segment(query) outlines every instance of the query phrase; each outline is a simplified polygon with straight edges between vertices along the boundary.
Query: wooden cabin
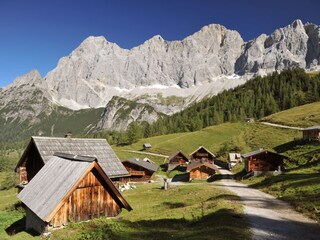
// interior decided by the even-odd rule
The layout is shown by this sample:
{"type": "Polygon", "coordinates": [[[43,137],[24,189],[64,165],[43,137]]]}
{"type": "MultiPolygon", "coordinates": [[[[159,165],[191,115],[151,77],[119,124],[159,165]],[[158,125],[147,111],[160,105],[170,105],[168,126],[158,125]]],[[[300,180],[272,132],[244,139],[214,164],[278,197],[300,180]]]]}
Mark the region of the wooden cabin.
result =
{"type": "Polygon", "coordinates": [[[150,143],[144,143],[143,145],[143,149],[146,150],[150,149],[152,146],[150,143]]]}
{"type": "Polygon", "coordinates": [[[128,172],[117,157],[105,139],[70,138],[70,137],[63,138],[47,137],[32,137],[29,143],[17,165],[15,171],[19,173],[20,182],[20,186],[27,184],[51,158],[55,152],[61,152],[69,154],[91,156],[95,157],[99,160],[99,164],[110,178],[115,181],[119,180],[123,177],[128,176],[128,172]]]}
{"type": "Polygon", "coordinates": [[[320,141],[320,126],[314,126],[306,128],[305,128],[301,131],[303,131],[303,140],[312,141],[320,141]]]}
{"type": "Polygon", "coordinates": [[[179,166],[182,167],[186,167],[189,162],[190,161],[188,157],[182,153],[183,152],[179,150],[169,156],[168,161],[168,170],[171,170],[179,166]]]}
{"type": "Polygon", "coordinates": [[[149,161],[141,160],[137,158],[130,158],[122,162],[122,163],[125,167],[129,173],[129,177],[123,178],[123,181],[127,182],[132,181],[137,182],[146,181],[150,180],[152,175],[157,171],[159,167],[153,163],[149,161]]]}
{"type": "Polygon", "coordinates": [[[49,228],[57,228],[67,225],[70,221],[75,222],[85,221],[91,219],[99,217],[114,217],[118,215],[122,209],[132,210],[131,206],[126,201],[105,172],[96,158],[92,157],[57,153],[48,160],[47,162],[18,195],[26,211],[26,230],[32,229],[41,234],[49,228]]]}
{"type": "Polygon", "coordinates": [[[288,158],[284,156],[273,152],[271,152],[265,149],[259,149],[259,150],[247,153],[242,155],[243,158],[245,163],[245,170],[248,172],[254,172],[254,175],[258,175],[263,174],[268,172],[272,172],[276,171],[281,172],[283,168],[284,159],[288,158]]]}
{"type": "Polygon", "coordinates": [[[229,153],[228,156],[228,161],[227,159],[229,169],[231,169],[236,165],[241,162],[242,162],[242,158],[240,153],[229,153]]]}
{"type": "Polygon", "coordinates": [[[190,179],[206,179],[210,177],[216,173],[217,171],[218,173],[218,168],[213,164],[210,163],[206,161],[194,161],[188,165],[187,170],[190,174],[190,179]]]}
{"type": "Polygon", "coordinates": [[[207,149],[203,146],[201,146],[189,155],[192,161],[205,161],[213,164],[214,163],[215,155],[212,153],[207,149]]]}

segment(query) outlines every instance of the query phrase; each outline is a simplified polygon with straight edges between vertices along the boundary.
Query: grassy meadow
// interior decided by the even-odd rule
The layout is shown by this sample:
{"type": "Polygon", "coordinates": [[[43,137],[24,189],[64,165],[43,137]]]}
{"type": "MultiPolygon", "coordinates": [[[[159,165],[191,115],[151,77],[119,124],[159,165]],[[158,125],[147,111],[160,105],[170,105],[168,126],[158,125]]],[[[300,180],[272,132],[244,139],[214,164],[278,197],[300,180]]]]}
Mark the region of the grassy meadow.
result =
{"type": "Polygon", "coordinates": [[[313,103],[304,105],[297,107],[281,112],[276,113],[266,117],[261,120],[269,122],[286,125],[298,127],[309,127],[315,125],[320,125],[320,102],[315,102],[313,103]]]}
{"type": "MultiPolygon", "coordinates": [[[[168,191],[160,190],[161,184],[157,182],[150,184],[137,184],[137,189],[124,192],[124,196],[132,206],[134,210],[130,212],[125,211],[115,219],[108,219],[102,218],[82,223],[71,223],[67,228],[54,231],[49,238],[54,239],[117,239],[251,239],[248,224],[242,214],[242,208],[238,198],[232,194],[214,186],[214,184],[201,181],[196,181],[190,184],[171,185],[168,191]]],[[[219,153],[219,159],[225,161],[227,152],[237,149],[244,153],[263,147],[280,153],[290,158],[285,163],[286,172],[280,176],[254,177],[243,181],[253,187],[269,193],[291,203],[294,208],[315,219],[320,220],[320,177],[320,143],[305,143],[293,140],[302,137],[301,131],[267,126],[258,122],[252,123],[236,123],[226,123],[206,128],[199,131],[166,135],[143,139],[134,144],[125,146],[111,146],[122,161],[130,157],[148,158],[160,165],[166,161],[164,157],[148,155],[148,152],[169,155],[179,149],[188,155],[201,145],[203,145],[214,153],[219,153]],[[152,144],[152,148],[147,151],[142,151],[142,145],[147,142],[152,144]],[[139,153],[127,152],[129,151],[138,151],[139,153]]],[[[0,190],[0,239],[38,239],[21,230],[24,214],[19,206],[15,188],[0,190]],[[11,237],[6,233],[16,231],[11,237]]],[[[304,105],[305,110],[297,108],[269,116],[262,120],[289,125],[302,126],[298,122],[307,117],[313,115],[314,122],[304,122],[303,126],[320,125],[320,120],[316,110],[319,103],[304,105]],[[305,111],[304,115],[299,113],[305,111]]],[[[4,152],[1,160],[10,167],[0,170],[0,187],[8,184],[8,173],[19,159],[15,154],[4,152]]],[[[165,173],[160,169],[157,174],[159,178],[172,175],[165,173]]],[[[242,171],[244,165],[239,165],[232,171],[236,173],[242,171]]]]}
{"type": "Polygon", "coordinates": [[[238,197],[227,191],[221,188],[215,187],[211,184],[207,183],[200,184],[189,184],[178,186],[171,185],[167,191],[161,190],[161,186],[158,182],[153,184],[138,184],[136,190],[131,190],[124,192],[124,196],[132,206],[133,211],[129,212],[125,211],[116,219],[107,219],[103,218],[94,220],[86,223],[80,223],[72,224],[65,229],[53,231],[51,239],[222,239],[251,239],[251,234],[249,230],[249,226],[242,214],[242,207],[238,197]]]}

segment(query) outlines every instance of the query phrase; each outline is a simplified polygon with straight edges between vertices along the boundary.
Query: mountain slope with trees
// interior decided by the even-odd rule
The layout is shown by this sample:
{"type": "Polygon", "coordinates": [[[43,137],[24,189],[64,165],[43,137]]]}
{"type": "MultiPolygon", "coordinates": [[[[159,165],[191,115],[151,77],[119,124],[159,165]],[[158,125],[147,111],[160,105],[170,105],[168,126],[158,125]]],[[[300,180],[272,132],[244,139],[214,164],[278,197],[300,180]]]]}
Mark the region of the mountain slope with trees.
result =
{"type": "Polygon", "coordinates": [[[277,112],[313,102],[320,101],[320,74],[312,75],[307,74],[303,69],[296,69],[294,70],[286,70],[279,74],[276,72],[271,75],[264,77],[257,77],[234,89],[224,91],[213,97],[194,104],[190,107],[172,116],[161,119],[148,127],[148,131],[150,136],[170,133],[194,131],[199,130],[205,127],[215,125],[225,122],[243,121],[247,117],[258,119],[277,112]]]}

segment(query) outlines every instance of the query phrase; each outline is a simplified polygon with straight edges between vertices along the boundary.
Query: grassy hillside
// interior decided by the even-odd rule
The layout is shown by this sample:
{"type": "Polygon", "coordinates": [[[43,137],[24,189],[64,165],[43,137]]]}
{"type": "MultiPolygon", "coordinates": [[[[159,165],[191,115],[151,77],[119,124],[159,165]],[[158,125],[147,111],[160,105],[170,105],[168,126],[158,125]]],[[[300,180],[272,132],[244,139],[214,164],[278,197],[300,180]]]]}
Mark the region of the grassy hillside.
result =
{"type": "Polygon", "coordinates": [[[139,140],[137,143],[127,146],[120,147],[118,146],[114,146],[114,150],[118,153],[124,149],[131,150],[141,150],[143,143],[151,143],[152,147],[149,151],[169,155],[179,149],[188,155],[201,145],[202,145],[214,153],[218,152],[222,148],[226,146],[229,150],[235,147],[241,148],[243,153],[258,148],[263,147],[271,149],[292,140],[302,134],[298,132],[299,131],[276,128],[258,123],[245,123],[240,122],[236,123],[226,123],[206,128],[199,131],[192,132],[171,134],[153,137],[139,140]]]}
{"type": "Polygon", "coordinates": [[[320,125],[320,102],[316,102],[314,103],[308,104],[293,108],[282,112],[276,113],[262,119],[262,121],[265,121],[273,123],[289,125],[290,126],[303,127],[307,127],[315,125],[320,125]]]}
{"type": "MultiPolygon", "coordinates": [[[[223,148],[227,152],[237,147],[243,153],[263,147],[280,153],[290,158],[285,162],[286,172],[282,175],[275,177],[262,177],[254,178],[244,181],[252,186],[260,189],[283,199],[289,202],[298,210],[306,214],[315,219],[320,220],[320,180],[319,176],[320,170],[320,143],[306,143],[293,141],[296,138],[301,138],[302,134],[300,131],[273,127],[257,123],[227,123],[203,129],[200,131],[185,133],[172,134],[143,139],[133,145],[121,147],[114,147],[117,153],[125,149],[140,150],[144,142],[148,142],[152,144],[150,151],[169,155],[180,148],[185,154],[189,154],[202,144],[214,153],[216,153],[223,148]]],[[[238,171],[243,170],[239,166],[238,171]]],[[[129,153],[133,156],[138,154],[129,153]]],[[[285,116],[285,112],[280,113],[285,116]]],[[[306,110],[305,114],[309,114],[306,110]]],[[[148,157],[152,160],[152,156],[148,157]]]]}

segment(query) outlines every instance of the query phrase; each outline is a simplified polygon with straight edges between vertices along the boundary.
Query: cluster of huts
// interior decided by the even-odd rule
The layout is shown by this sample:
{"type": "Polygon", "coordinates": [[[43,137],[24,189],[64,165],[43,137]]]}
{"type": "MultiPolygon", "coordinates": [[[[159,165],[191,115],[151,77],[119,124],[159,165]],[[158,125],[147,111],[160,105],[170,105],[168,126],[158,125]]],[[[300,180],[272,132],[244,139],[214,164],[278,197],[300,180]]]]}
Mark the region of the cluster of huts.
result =
{"type": "MultiPolygon", "coordinates": [[[[88,220],[99,216],[112,217],[117,216],[123,208],[129,211],[133,209],[119,191],[117,183],[149,181],[159,167],[149,159],[130,158],[121,162],[105,139],[70,138],[70,136],[65,138],[43,137],[32,137],[15,169],[19,174],[20,183],[18,186],[19,192],[18,196],[26,210],[26,229],[32,229],[41,234],[49,228],[56,228],[66,225],[71,221],[76,222],[88,220]]],[[[216,156],[202,145],[188,156],[181,151],[177,151],[168,158],[167,167],[168,171],[179,170],[189,174],[189,180],[196,179],[207,179],[219,171],[215,164],[216,156]]],[[[261,148],[255,151],[244,154],[230,153],[228,160],[229,168],[233,167],[240,162],[244,161],[245,170],[249,173],[256,175],[267,172],[282,171],[285,156],[261,148]]],[[[303,140],[320,140],[320,126],[303,129],[303,140]]],[[[149,144],[144,148],[150,148],[149,144]]]]}
{"type": "Polygon", "coordinates": [[[179,150],[169,156],[167,166],[168,171],[178,170],[182,172],[185,172],[189,174],[189,180],[196,179],[206,179],[210,177],[219,171],[217,167],[214,163],[216,156],[203,146],[201,146],[193,152],[187,157],[183,152],[179,150]]]}

